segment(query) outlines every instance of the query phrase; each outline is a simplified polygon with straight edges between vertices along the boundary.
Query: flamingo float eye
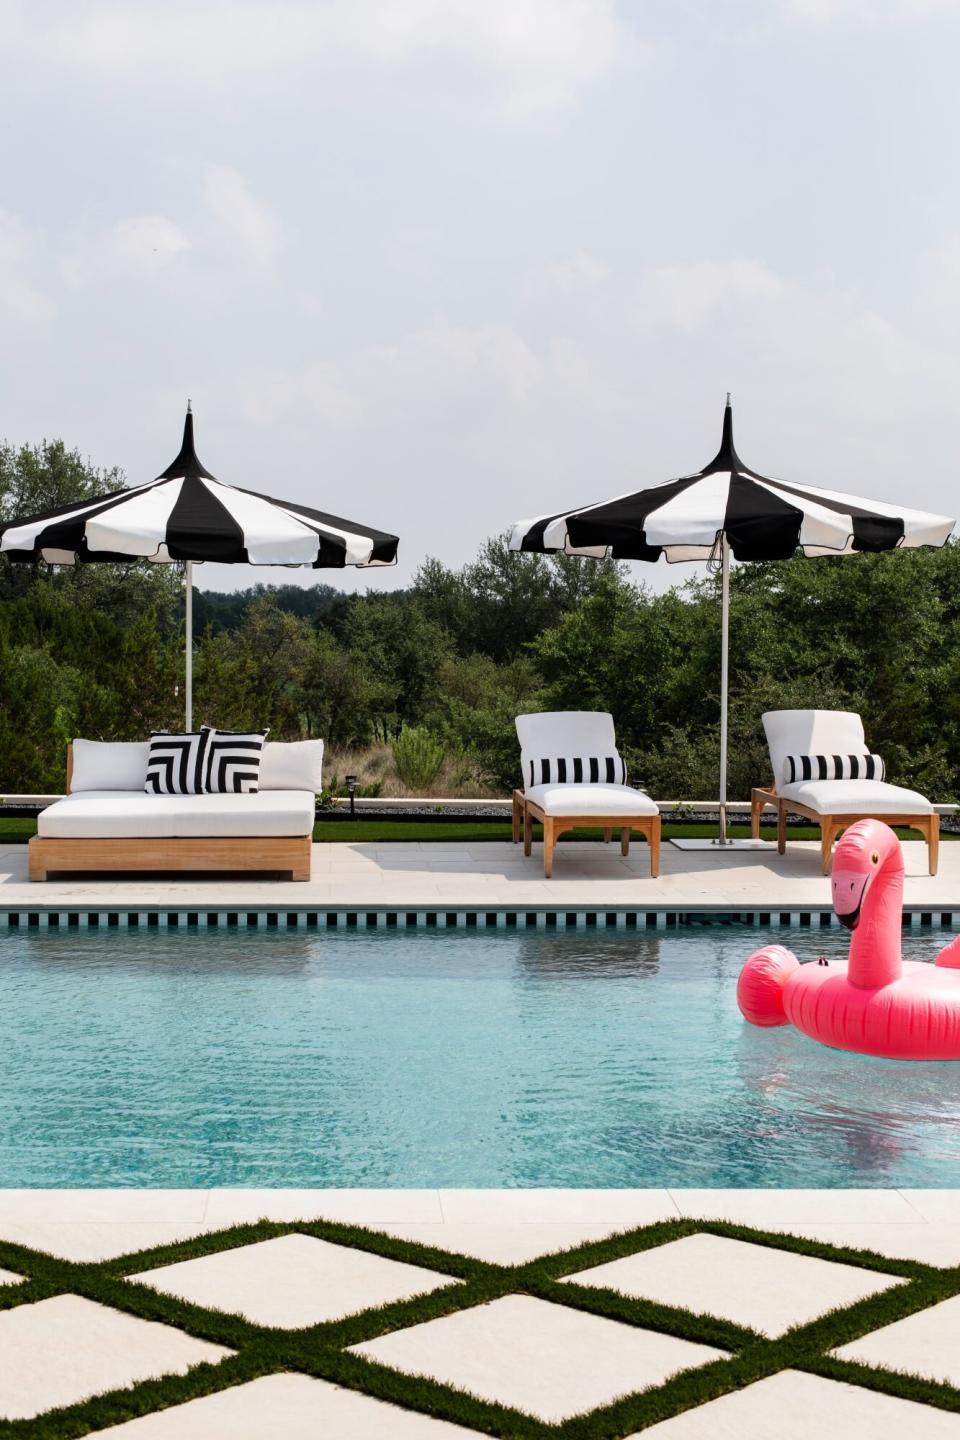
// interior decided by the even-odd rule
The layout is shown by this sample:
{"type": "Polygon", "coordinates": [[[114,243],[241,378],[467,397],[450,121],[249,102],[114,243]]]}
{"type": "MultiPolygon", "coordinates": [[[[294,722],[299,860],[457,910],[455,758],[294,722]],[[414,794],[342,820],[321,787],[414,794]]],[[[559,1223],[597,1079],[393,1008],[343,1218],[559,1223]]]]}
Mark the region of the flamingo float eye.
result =
{"type": "Polygon", "coordinates": [[[879,860],[879,855],[877,852],[873,852],[871,859],[873,864],[878,864],[879,860]]]}

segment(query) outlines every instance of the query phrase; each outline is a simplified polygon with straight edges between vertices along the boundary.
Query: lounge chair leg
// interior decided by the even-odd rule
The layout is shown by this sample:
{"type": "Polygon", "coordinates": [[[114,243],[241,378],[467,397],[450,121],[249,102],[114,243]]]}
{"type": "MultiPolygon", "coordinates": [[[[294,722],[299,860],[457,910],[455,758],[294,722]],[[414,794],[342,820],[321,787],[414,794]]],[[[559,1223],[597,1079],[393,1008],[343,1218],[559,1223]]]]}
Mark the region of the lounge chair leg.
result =
{"type": "Polygon", "coordinates": [[[524,805],[523,819],[524,857],[530,857],[532,850],[532,831],[533,827],[532,816],[528,807],[524,805]]]}
{"type": "Polygon", "coordinates": [[[751,797],[751,837],[755,840],[760,839],[760,827],[761,817],[764,806],[764,802],[751,797]]]}
{"type": "Polygon", "coordinates": [[[783,801],[779,800],[777,808],[777,843],[778,853],[781,855],[785,854],[787,833],[787,817],[786,808],[783,801]]]}
{"type": "Polygon", "coordinates": [[[515,844],[519,842],[521,829],[522,817],[522,804],[518,797],[516,792],[514,792],[512,806],[512,842],[515,844]]]}
{"type": "Polygon", "coordinates": [[[938,866],[940,825],[940,818],[938,814],[934,814],[929,818],[927,839],[928,847],[928,862],[929,874],[932,876],[937,874],[938,866]]]}
{"type": "Polygon", "coordinates": [[[553,859],[555,843],[554,824],[553,820],[545,816],[543,822],[543,840],[544,874],[545,878],[552,878],[553,859]]]}
{"type": "Polygon", "coordinates": [[[603,833],[604,843],[609,843],[612,841],[613,829],[608,827],[609,828],[604,828],[603,833]]]}
{"type": "Polygon", "coordinates": [[[654,821],[648,836],[650,851],[651,877],[658,878],[660,870],[661,822],[658,816],[654,821]]]}
{"type": "Polygon", "coordinates": [[[828,875],[831,865],[831,851],[838,827],[834,822],[824,818],[821,822],[821,851],[822,873],[828,875]]]}
{"type": "Polygon", "coordinates": [[[625,827],[620,830],[621,850],[622,856],[628,856],[631,836],[631,832],[629,827],[625,827]]]}
{"type": "Polygon", "coordinates": [[[31,882],[44,882],[47,878],[47,872],[37,852],[37,848],[32,841],[28,845],[28,877],[31,882]]]}

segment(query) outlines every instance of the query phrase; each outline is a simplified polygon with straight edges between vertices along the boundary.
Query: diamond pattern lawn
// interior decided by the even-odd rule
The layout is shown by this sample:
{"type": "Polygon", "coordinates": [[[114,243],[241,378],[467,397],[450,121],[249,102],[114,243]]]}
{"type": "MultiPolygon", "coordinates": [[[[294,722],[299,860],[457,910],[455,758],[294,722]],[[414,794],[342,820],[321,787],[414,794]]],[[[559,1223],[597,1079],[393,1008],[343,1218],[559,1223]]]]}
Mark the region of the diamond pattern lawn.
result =
{"type": "Polygon", "coordinates": [[[274,1374],[97,1432],[98,1436],[119,1440],[265,1440],[273,1435],[286,1440],[417,1440],[462,1440],[477,1433],[324,1382],[298,1374],[274,1374]]]}
{"type": "Polygon", "coordinates": [[[661,1383],[669,1374],[714,1360],[724,1352],[662,1334],[647,1331],[523,1295],[509,1295],[492,1302],[385,1335],[353,1347],[355,1352],[407,1373],[424,1375],[469,1391],[478,1397],[528,1412],[547,1422],[556,1422],[607,1403],[621,1395],[661,1383]]]}
{"type": "MultiPolygon", "coordinates": [[[[955,1296],[930,1308],[915,1313],[838,1348],[834,1353],[840,1358],[908,1373],[960,1387],[960,1296],[955,1296]]],[[[956,1424],[960,1436],[960,1418],[956,1424]]]]}
{"type": "Polygon", "coordinates": [[[643,1430],[641,1440],[775,1440],[884,1440],[903,1436],[915,1440],[956,1440],[960,1433],[960,1416],[908,1401],[804,1373],[785,1371],[643,1430]]]}
{"type": "Polygon", "coordinates": [[[565,1277],[568,1282],[612,1289],[629,1296],[716,1315],[774,1338],[795,1324],[805,1324],[834,1307],[849,1305],[902,1282],[896,1278],[841,1264],[708,1234],[696,1234],[565,1277]]]}
{"type": "Polygon", "coordinates": [[[202,1362],[216,1362],[231,1353],[224,1348],[195,1339],[171,1327],[126,1315],[75,1295],[64,1294],[0,1312],[0,1415],[4,1418],[30,1418],[46,1410],[151,1377],[182,1373],[202,1362]]]}
{"type": "Polygon", "coordinates": [[[403,1300],[456,1282],[449,1276],[302,1234],[294,1233],[140,1273],[130,1277],[155,1289],[205,1307],[239,1314],[260,1325],[292,1329],[332,1320],[372,1307],[403,1300]]]}

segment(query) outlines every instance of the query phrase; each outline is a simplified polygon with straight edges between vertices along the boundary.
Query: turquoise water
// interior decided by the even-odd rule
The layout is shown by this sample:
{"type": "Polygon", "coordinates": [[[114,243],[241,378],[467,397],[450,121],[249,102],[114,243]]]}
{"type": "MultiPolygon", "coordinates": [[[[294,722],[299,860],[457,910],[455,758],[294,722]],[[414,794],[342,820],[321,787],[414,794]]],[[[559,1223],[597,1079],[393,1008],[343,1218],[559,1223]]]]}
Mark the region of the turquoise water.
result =
{"type": "MultiPolygon", "coordinates": [[[[744,957],[766,940],[779,938],[805,959],[826,950],[844,954],[846,937],[835,931],[768,932],[724,926],[665,934],[594,931],[227,932],[222,930],[37,932],[0,938],[0,1186],[944,1186],[960,1184],[960,1064],[899,1064],[828,1051],[787,1028],[762,1031],[744,1025],[735,1006],[735,980],[744,957]]],[[[906,937],[912,958],[931,958],[949,936],[906,937]]]]}

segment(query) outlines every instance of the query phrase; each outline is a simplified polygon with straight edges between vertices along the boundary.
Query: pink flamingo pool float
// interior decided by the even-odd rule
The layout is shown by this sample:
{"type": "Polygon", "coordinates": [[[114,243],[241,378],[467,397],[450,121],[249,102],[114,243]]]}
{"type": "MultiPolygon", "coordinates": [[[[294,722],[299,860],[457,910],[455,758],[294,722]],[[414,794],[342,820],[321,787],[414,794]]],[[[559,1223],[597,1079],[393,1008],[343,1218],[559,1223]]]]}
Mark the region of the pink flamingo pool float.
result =
{"type": "Polygon", "coordinates": [[[960,936],[941,952],[933,964],[902,960],[901,925],[904,869],[900,841],[889,826],[871,818],[849,826],[836,846],[831,878],[833,906],[842,924],[853,932],[848,961],[822,959],[801,965],[792,953],[780,944],[763,947],[748,959],[738,980],[737,997],[742,1014],[753,1024],[769,1027],[788,1023],[827,1046],[893,1059],[940,1060],[960,1059],[960,936]]]}

